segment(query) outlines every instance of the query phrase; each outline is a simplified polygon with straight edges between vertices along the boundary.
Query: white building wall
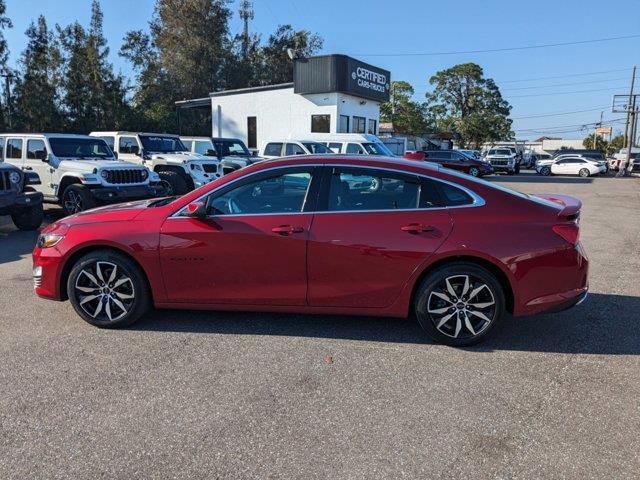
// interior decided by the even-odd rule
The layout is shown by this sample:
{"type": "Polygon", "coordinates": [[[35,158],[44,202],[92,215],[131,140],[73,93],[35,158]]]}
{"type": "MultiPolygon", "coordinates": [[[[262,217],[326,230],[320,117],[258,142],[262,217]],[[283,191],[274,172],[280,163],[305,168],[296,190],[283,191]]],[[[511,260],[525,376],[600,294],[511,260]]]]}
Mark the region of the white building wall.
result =
{"type": "MultiPolygon", "coordinates": [[[[314,135],[311,131],[311,114],[327,114],[331,116],[330,121],[331,133],[337,133],[339,115],[359,116],[368,119],[373,118],[379,124],[379,103],[340,93],[302,95],[294,93],[293,88],[274,89],[211,97],[212,117],[212,137],[235,137],[247,142],[247,117],[256,117],[257,147],[266,141],[284,139],[313,139],[314,135]]],[[[350,119],[350,128],[354,125],[350,119]]],[[[317,135],[326,137],[326,133],[317,135]]]]}

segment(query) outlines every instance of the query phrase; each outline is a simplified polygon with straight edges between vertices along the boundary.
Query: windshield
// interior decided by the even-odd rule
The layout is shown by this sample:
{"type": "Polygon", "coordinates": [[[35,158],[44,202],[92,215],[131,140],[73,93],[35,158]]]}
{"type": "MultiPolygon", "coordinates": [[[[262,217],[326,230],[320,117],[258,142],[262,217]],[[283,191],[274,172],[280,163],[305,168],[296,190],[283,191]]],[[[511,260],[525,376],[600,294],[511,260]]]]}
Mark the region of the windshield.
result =
{"type": "Polygon", "coordinates": [[[93,137],[89,138],[63,137],[50,137],[49,142],[52,152],[56,157],[63,158],[73,158],[92,159],[111,160],[115,159],[113,153],[104,140],[93,137]]]}
{"type": "Polygon", "coordinates": [[[225,140],[223,141],[219,140],[214,142],[216,151],[223,156],[251,156],[250,152],[244,144],[243,142],[234,140],[225,140]]]}
{"type": "Polygon", "coordinates": [[[188,150],[178,137],[154,135],[140,135],[140,140],[142,144],[143,148],[146,152],[164,153],[179,152],[185,152],[188,150]]]}
{"type": "Polygon", "coordinates": [[[367,153],[371,155],[394,156],[387,146],[380,142],[371,142],[369,143],[362,143],[363,148],[367,151],[367,153]]]}
{"type": "Polygon", "coordinates": [[[329,148],[322,144],[314,142],[303,142],[303,144],[308,151],[313,154],[318,154],[333,153],[329,148]]]}
{"type": "Polygon", "coordinates": [[[510,155],[512,154],[511,150],[507,149],[494,149],[489,151],[489,155],[510,155]]]}

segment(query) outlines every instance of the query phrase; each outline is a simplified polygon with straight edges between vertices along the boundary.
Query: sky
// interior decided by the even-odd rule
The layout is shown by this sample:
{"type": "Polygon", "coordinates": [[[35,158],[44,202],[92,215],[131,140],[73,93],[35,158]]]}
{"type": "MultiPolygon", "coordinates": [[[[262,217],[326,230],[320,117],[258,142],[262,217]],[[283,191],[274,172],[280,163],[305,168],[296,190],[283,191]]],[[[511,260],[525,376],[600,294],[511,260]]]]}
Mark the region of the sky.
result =
{"type": "MultiPolygon", "coordinates": [[[[635,35],[640,35],[640,0],[617,0],[606,2],[591,0],[541,0],[535,1],[459,0],[455,2],[408,0],[315,0],[254,0],[255,18],[250,25],[251,31],[266,37],[280,24],[286,23],[318,33],[324,40],[323,53],[345,53],[390,71],[392,80],[406,80],[415,87],[415,100],[422,100],[429,89],[428,79],[436,72],[459,63],[476,62],[483,68],[486,76],[494,79],[513,108],[511,113],[517,138],[531,139],[544,135],[581,139],[593,129],[582,125],[599,122],[602,111],[605,127],[611,120],[615,135],[623,129],[622,114],[611,112],[612,95],[628,93],[633,64],[640,66],[640,37],[553,47],[482,53],[448,53],[543,45],[635,35]]],[[[6,0],[7,14],[13,22],[14,28],[4,32],[11,51],[10,62],[14,65],[26,44],[25,31],[32,19],[43,13],[49,24],[65,25],[76,20],[88,25],[91,0],[6,0]]],[[[105,33],[111,48],[111,60],[117,70],[130,78],[131,72],[127,63],[117,55],[124,33],[133,29],[146,29],[153,12],[155,0],[102,0],[105,33]]],[[[229,2],[235,16],[230,25],[233,34],[242,30],[237,13],[239,0],[229,2]]]]}

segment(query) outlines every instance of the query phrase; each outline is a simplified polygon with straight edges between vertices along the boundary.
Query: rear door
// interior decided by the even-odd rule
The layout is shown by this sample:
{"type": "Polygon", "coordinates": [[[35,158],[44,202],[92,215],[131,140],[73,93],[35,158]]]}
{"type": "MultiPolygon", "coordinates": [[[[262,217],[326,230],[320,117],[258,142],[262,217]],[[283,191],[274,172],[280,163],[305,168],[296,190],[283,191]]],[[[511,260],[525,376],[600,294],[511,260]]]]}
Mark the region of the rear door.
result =
{"type": "Polygon", "coordinates": [[[308,303],[313,306],[334,307],[387,307],[396,300],[413,272],[438,249],[452,230],[452,220],[446,208],[439,208],[439,198],[433,183],[420,177],[391,170],[361,167],[326,167],[324,174],[318,210],[315,216],[309,238],[308,255],[308,303]]]}

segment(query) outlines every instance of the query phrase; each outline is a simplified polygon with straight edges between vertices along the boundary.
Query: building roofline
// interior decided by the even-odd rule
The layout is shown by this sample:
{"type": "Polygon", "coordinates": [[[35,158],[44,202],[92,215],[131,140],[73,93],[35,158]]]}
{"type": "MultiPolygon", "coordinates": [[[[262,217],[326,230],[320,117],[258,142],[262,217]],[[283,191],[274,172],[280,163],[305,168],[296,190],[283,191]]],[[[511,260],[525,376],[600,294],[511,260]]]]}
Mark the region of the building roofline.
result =
{"type": "Polygon", "coordinates": [[[288,83],[284,83],[271,85],[253,87],[241,88],[237,89],[225,90],[217,92],[213,92],[209,94],[209,97],[215,97],[247,93],[266,91],[282,89],[293,88],[294,85],[292,81],[288,83]]]}

